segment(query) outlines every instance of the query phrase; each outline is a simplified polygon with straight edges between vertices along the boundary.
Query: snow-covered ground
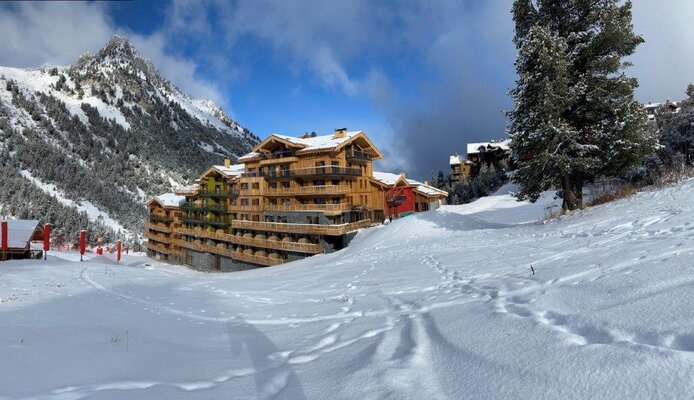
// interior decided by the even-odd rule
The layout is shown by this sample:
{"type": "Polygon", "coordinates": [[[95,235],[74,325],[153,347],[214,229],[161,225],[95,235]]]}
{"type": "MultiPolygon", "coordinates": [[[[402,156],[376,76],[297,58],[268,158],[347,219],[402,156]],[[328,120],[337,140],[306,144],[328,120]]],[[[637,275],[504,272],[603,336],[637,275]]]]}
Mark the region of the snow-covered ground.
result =
{"type": "Polygon", "coordinates": [[[81,264],[75,254],[53,254],[48,261],[0,262],[0,399],[244,399],[248,398],[319,399],[498,399],[617,399],[691,398],[694,389],[694,210],[694,181],[674,187],[645,193],[544,224],[540,222],[553,201],[546,197],[537,204],[518,203],[504,193],[473,203],[410,216],[383,227],[362,231],[348,249],[281,266],[230,274],[206,274],[129,255],[118,266],[110,256],[92,258],[81,264]]]}

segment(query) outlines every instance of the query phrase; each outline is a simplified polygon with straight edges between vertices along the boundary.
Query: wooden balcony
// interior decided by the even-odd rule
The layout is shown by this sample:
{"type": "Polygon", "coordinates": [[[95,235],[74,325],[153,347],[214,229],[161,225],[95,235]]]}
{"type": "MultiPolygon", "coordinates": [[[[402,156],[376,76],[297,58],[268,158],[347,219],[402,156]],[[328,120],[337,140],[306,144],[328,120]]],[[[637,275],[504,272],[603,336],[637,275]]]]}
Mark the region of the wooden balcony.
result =
{"type": "Polygon", "coordinates": [[[144,225],[145,232],[146,234],[147,230],[152,230],[165,233],[170,233],[171,231],[171,227],[162,223],[158,223],[146,222],[144,225]]]}
{"type": "Polygon", "coordinates": [[[267,266],[278,265],[288,261],[280,258],[274,258],[266,256],[251,255],[239,252],[235,252],[232,258],[254,264],[267,266]]]}
{"type": "Polygon", "coordinates": [[[317,167],[312,167],[289,169],[277,171],[251,172],[242,174],[243,177],[262,177],[268,180],[282,180],[300,178],[308,179],[313,178],[343,178],[352,179],[361,175],[361,168],[334,166],[319,166],[317,167]]]}
{"type": "Polygon", "coordinates": [[[151,242],[147,241],[149,242],[145,242],[145,247],[150,250],[163,254],[169,255],[170,254],[179,254],[179,252],[169,247],[164,246],[164,245],[151,242]]]}
{"type": "Polygon", "coordinates": [[[266,153],[262,154],[258,157],[261,160],[259,164],[261,165],[265,165],[279,163],[287,163],[299,161],[297,155],[292,151],[282,151],[280,152],[266,153]]]}
{"type": "Polygon", "coordinates": [[[165,217],[167,216],[151,213],[150,212],[149,217],[150,221],[166,223],[170,223],[172,221],[170,217],[165,217]]]}
{"type": "Polygon", "coordinates": [[[267,231],[274,232],[295,233],[314,234],[332,236],[339,236],[355,230],[368,227],[372,224],[369,219],[352,223],[333,225],[306,224],[281,223],[238,220],[234,220],[232,224],[233,228],[267,231]]]}
{"type": "Polygon", "coordinates": [[[189,211],[212,212],[219,213],[223,213],[227,212],[226,207],[222,204],[204,204],[188,203],[184,203],[181,207],[182,210],[189,211]]]}
{"type": "Polygon", "coordinates": [[[209,191],[201,190],[198,194],[199,197],[206,197],[219,199],[230,198],[235,198],[240,194],[236,191],[209,191]]]}
{"type": "Polygon", "coordinates": [[[259,205],[246,204],[248,205],[238,205],[232,206],[232,210],[236,212],[262,212],[263,210],[262,206],[258,204],[259,205]]]}
{"type": "Polygon", "coordinates": [[[224,233],[211,232],[200,230],[194,230],[182,228],[176,232],[186,235],[202,238],[206,238],[239,245],[244,245],[271,249],[313,254],[317,254],[322,252],[323,248],[321,244],[307,243],[301,243],[297,242],[257,238],[251,238],[242,236],[232,235],[224,233]]]}
{"type": "Polygon", "coordinates": [[[366,163],[372,161],[373,157],[368,153],[361,151],[353,150],[349,150],[345,153],[347,161],[354,163],[366,163]]]}
{"type": "Polygon", "coordinates": [[[341,213],[350,211],[352,207],[351,203],[328,204],[300,204],[278,205],[267,204],[264,208],[265,211],[284,212],[315,212],[336,213],[340,214],[341,213]]]}
{"type": "Polygon", "coordinates": [[[265,194],[268,196],[285,196],[308,195],[314,195],[318,196],[323,195],[338,195],[350,193],[349,187],[345,185],[330,185],[316,186],[310,185],[312,186],[299,186],[286,188],[280,187],[274,188],[268,187],[265,194]]]}
{"type": "Polygon", "coordinates": [[[160,235],[147,231],[146,231],[144,236],[148,239],[152,241],[155,241],[159,243],[170,244],[171,242],[171,237],[167,235],[160,235]]]}
{"type": "Polygon", "coordinates": [[[227,228],[230,224],[228,221],[219,219],[210,219],[202,217],[183,217],[180,221],[188,225],[205,226],[211,226],[219,228],[227,228]]]}
{"type": "Polygon", "coordinates": [[[181,247],[195,250],[201,252],[212,253],[224,256],[232,259],[265,266],[276,265],[286,262],[284,259],[245,253],[243,252],[231,250],[222,245],[213,246],[180,240],[174,240],[175,244],[181,247]]]}

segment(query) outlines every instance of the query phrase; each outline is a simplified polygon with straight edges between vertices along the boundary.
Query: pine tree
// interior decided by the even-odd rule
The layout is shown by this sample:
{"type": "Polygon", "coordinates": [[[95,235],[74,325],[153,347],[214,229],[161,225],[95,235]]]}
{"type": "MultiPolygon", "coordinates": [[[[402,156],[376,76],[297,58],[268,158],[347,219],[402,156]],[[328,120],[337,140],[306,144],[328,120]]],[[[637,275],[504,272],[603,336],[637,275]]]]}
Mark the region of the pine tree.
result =
{"type": "Polygon", "coordinates": [[[510,132],[514,157],[520,171],[514,179],[520,185],[519,198],[537,199],[541,191],[558,186],[564,195],[564,210],[569,211],[583,207],[582,193],[584,185],[599,176],[622,176],[641,163],[645,156],[654,150],[655,138],[647,133],[645,113],[633,94],[637,81],[624,75],[624,69],[630,65],[621,60],[633,54],[643,39],[632,31],[631,1],[607,0],[590,1],[586,0],[516,0],[513,7],[516,34],[514,41],[519,51],[516,67],[519,77],[518,86],[510,93],[516,102],[516,108],[508,114],[511,119],[510,132]]]}

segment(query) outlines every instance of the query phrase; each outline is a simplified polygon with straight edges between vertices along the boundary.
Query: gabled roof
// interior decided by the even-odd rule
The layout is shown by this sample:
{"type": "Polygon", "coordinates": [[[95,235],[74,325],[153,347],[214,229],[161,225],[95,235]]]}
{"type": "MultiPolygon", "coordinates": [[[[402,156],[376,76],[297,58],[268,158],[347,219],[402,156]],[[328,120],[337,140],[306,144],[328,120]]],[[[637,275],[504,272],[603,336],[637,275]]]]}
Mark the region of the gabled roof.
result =
{"type": "MultiPolygon", "coordinates": [[[[174,194],[182,196],[188,195],[192,195],[196,194],[199,190],[199,185],[200,184],[196,183],[194,184],[174,189],[174,194]]],[[[195,181],[197,182],[199,179],[195,181]]]]}
{"type": "Polygon", "coordinates": [[[464,157],[456,154],[451,156],[449,161],[450,165],[456,165],[461,164],[466,161],[464,157]]]}
{"type": "Polygon", "coordinates": [[[212,166],[200,175],[200,179],[204,178],[212,172],[217,172],[225,177],[230,178],[238,177],[244,172],[245,166],[244,164],[236,164],[229,167],[222,165],[216,165],[212,166]]]}
{"type": "Polygon", "coordinates": [[[467,143],[467,154],[475,154],[480,153],[480,149],[484,148],[486,151],[499,149],[505,151],[510,151],[511,139],[506,139],[508,140],[499,141],[472,143],[467,143]]]}
{"type": "Polygon", "coordinates": [[[278,142],[296,150],[296,154],[303,154],[313,152],[319,152],[333,150],[338,150],[346,145],[355,141],[362,141],[372,152],[375,159],[382,159],[383,155],[362,130],[352,132],[345,132],[341,135],[332,134],[303,137],[297,137],[278,134],[274,133],[254,147],[253,151],[239,158],[240,161],[251,159],[260,156],[264,147],[273,142],[278,142]]]}
{"type": "MultiPolygon", "coordinates": [[[[43,229],[38,220],[8,220],[8,248],[13,249],[29,249],[30,243],[36,234],[43,234],[43,229]]],[[[2,232],[0,229],[0,244],[2,241],[2,232]]]]}
{"type": "Polygon", "coordinates": [[[407,179],[404,174],[395,174],[391,173],[374,171],[372,178],[375,181],[387,187],[392,187],[403,183],[409,187],[413,188],[413,190],[427,197],[448,197],[448,192],[436,188],[427,184],[411,179],[407,179]]]}
{"type": "Polygon", "coordinates": [[[158,203],[161,206],[167,208],[172,207],[176,208],[180,207],[180,204],[185,201],[185,197],[183,196],[172,193],[165,193],[154,197],[147,203],[150,204],[154,202],[158,203]]]}

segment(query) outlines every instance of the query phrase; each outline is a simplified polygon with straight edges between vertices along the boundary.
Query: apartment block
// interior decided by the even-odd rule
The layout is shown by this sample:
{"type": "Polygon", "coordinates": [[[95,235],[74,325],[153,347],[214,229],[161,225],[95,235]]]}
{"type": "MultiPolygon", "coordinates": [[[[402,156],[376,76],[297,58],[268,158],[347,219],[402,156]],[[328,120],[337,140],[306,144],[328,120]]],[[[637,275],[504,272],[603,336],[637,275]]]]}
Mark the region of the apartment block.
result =
{"type": "MultiPolygon", "coordinates": [[[[177,252],[167,258],[197,269],[206,270],[235,271],[262,266],[277,265],[320,253],[335,251],[346,246],[359,228],[365,228],[384,220],[385,216],[387,190],[381,182],[374,178],[373,161],[384,157],[363,131],[350,132],[339,128],[329,135],[306,134],[299,137],[273,134],[255,147],[252,152],[239,158],[239,164],[233,165],[227,159],[224,165],[212,166],[197,179],[194,185],[174,191],[180,201],[177,211],[169,211],[168,215],[176,215],[169,248],[164,247],[159,235],[149,234],[155,244],[148,247],[153,255],[163,254],[156,250],[177,252]]],[[[168,210],[153,199],[150,203],[151,215],[160,215],[168,210]]],[[[148,233],[152,230],[148,223],[148,233]]]]}

